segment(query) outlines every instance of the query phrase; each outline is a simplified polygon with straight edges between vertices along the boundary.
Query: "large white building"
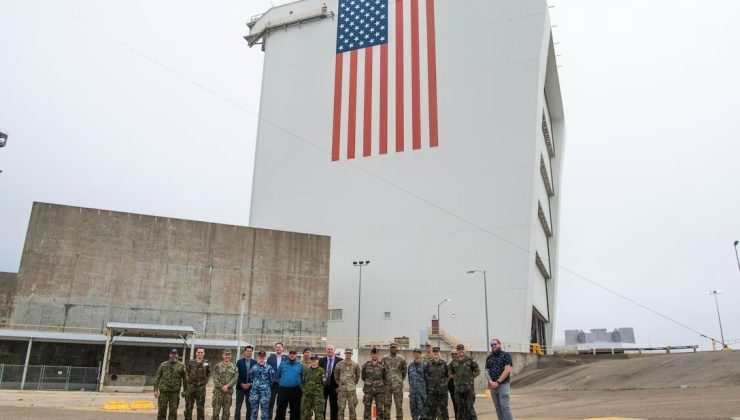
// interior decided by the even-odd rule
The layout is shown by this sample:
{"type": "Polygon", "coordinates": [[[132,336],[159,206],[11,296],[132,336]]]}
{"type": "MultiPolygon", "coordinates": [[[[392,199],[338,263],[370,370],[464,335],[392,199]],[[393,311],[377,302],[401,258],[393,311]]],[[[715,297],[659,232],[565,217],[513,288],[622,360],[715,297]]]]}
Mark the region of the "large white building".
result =
{"type": "Polygon", "coordinates": [[[329,336],[339,344],[352,345],[358,332],[359,269],[352,261],[371,261],[362,271],[360,329],[363,345],[407,335],[413,345],[425,338],[433,316],[439,311],[442,330],[473,348],[483,349],[487,338],[483,274],[469,270],[486,270],[490,338],[498,337],[513,351],[528,351],[530,342],[551,343],[556,300],[560,194],[564,138],[564,115],[546,0],[341,0],[305,0],[275,7],[250,19],[247,42],[264,50],[264,69],[250,218],[251,226],[331,235],[329,336]]]}

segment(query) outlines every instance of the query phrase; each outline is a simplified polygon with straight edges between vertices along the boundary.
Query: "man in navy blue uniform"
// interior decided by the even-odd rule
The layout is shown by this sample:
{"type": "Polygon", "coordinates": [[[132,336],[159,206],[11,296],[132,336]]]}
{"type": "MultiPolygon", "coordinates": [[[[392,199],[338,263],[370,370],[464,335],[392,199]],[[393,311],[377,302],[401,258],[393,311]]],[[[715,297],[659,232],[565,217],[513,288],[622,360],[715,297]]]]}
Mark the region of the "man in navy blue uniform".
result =
{"type": "Polygon", "coordinates": [[[274,408],[278,394],[278,386],[277,373],[279,368],[282,363],[287,361],[288,357],[284,353],[284,348],[283,343],[277,342],[274,346],[275,354],[270,355],[267,360],[267,364],[271,366],[276,374],[276,376],[271,388],[271,393],[268,408],[268,418],[273,419],[274,408]]]}
{"type": "Polygon", "coordinates": [[[249,400],[249,396],[251,385],[251,381],[248,376],[248,373],[252,366],[254,366],[258,362],[252,358],[253,350],[253,346],[249,345],[244,348],[244,357],[237,361],[238,376],[236,388],[236,406],[234,416],[235,420],[240,420],[242,404],[246,404],[246,414],[245,418],[249,420],[251,412],[249,400]]]}

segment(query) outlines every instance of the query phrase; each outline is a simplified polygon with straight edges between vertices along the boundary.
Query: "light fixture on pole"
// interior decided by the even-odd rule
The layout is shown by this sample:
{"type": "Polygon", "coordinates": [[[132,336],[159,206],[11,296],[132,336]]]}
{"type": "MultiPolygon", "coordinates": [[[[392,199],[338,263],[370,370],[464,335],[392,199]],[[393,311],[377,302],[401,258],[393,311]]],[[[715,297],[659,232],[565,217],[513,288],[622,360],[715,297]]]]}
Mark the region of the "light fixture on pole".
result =
{"type": "Polygon", "coordinates": [[[467,271],[467,274],[481,273],[483,274],[484,290],[484,303],[485,307],[486,329],[486,344],[483,346],[487,349],[490,344],[489,323],[488,311],[487,294],[487,283],[486,270],[484,269],[482,270],[471,270],[467,271]]]}
{"type": "Polygon", "coordinates": [[[737,266],[738,264],[738,269],[740,272],[740,256],[738,256],[738,250],[737,248],[740,241],[736,240],[734,242],[734,247],[736,256],[737,266]]]}
{"type": "Polygon", "coordinates": [[[359,267],[359,276],[358,299],[357,327],[357,349],[359,353],[360,347],[360,339],[361,305],[361,297],[362,275],[362,268],[370,264],[370,260],[366,260],[362,261],[353,261],[353,266],[359,267]]]}
{"type": "Polygon", "coordinates": [[[718,318],[721,336],[722,348],[726,348],[723,332],[720,314],[719,310],[718,303],[717,295],[722,293],[723,292],[717,290],[713,290],[709,292],[709,294],[714,296],[716,307],[718,318]]]}
{"type": "Polygon", "coordinates": [[[440,345],[440,338],[442,333],[441,331],[441,327],[440,322],[441,324],[440,313],[440,307],[445,303],[449,302],[451,299],[447,298],[441,302],[437,305],[437,318],[438,326],[437,339],[438,337],[437,347],[441,346],[440,345]]]}
{"type": "Polygon", "coordinates": [[[5,147],[7,143],[7,138],[8,138],[7,134],[0,132],[0,148],[5,147]]]}

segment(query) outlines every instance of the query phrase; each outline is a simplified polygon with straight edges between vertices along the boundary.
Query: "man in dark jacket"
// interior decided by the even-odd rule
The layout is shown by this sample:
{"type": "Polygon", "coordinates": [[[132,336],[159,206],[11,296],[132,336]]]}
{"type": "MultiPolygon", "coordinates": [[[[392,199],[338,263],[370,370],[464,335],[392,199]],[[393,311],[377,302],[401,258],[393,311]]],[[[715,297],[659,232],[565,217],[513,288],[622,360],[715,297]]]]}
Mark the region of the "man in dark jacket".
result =
{"type": "Polygon", "coordinates": [[[250,409],[249,396],[251,385],[251,381],[248,376],[248,373],[252,366],[254,366],[258,362],[252,358],[253,350],[253,346],[249,345],[244,348],[244,357],[237,361],[238,376],[236,388],[236,406],[234,416],[235,420],[240,420],[242,404],[246,404],[246,419],[250,419],[250,409]]]}
{"type": "Polygon", "coordinates": [[[335,379],[333,373],[334,369],[338,363],[342,361],[343,359],[335,355],[335,345],[329,344],[326,349],[327,357],[322,357],[319,361],[319,366],[323,368],[326,372],[326,379],[324,385],[324,395],[325,399],[324,408],[324,416],[326,419],[326,402],[329,401],[330,411],[330,415],[329,420],[337,420],[338,416],[338,396],[337,392],[338,384],[335,379]]]}

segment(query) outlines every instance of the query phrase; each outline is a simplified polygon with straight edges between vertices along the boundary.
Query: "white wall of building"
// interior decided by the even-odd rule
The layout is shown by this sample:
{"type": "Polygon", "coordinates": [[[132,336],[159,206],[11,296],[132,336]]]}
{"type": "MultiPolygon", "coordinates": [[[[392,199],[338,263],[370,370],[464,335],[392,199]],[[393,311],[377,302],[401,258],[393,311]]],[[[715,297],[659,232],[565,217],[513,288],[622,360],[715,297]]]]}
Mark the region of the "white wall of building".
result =
{"type": "MultiPolygon", "coordinates": [[[[333,99],[336,20],[326,19],[269,33],[265,41],[264,73],[250,222],[252,226],[331,235],[330,309],[343,309],[343,320],[329,323],[331,337],[354,337],[357,333],[358,270],[351,263],[357,259],[372,261],[363,271],[361,335],[367,340],[409,336],[414,344],[437,311],[437,304],[447,297],[452,301],[442,306],[441,326],[472,347],[483,348],[486,335],[482,276],[465,274],[468,269],[487,269],[490,335],[524,348],[529,342],[532,305],[553,320],[556,270],[551,269],[552,279],[545,281],[535,264],[535,250],[547,261],[548,255],[556,261],[560,167],[562,160],[562,127],[555,129],[556,159],[551,164],[542,134],[541,124],[550,41],[550,27],[545,0],[473,0],[458,2],[437,0],[436,4],[439,119],[439,147],[411,150],[408,134],[406,151],[362,158],[358,148],[357,159],[330,161],[333,99]],[[548,200],[540,172],[540,156],[545,156],[557,194],[548,200]],[[547,239],[538,218],[538,200],[549,215],[555,235],[547,239]]],[[[269,19],[277,19],[293,10],[336,9],[336,1],[306,0],[270,10],[269,19]]],[[[548,98],[554,119],[563,120],[555,67],[551,62],[548,98]]]]}

